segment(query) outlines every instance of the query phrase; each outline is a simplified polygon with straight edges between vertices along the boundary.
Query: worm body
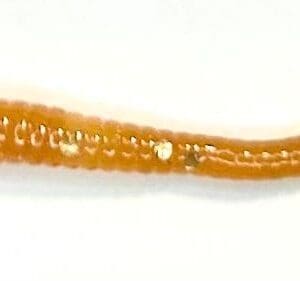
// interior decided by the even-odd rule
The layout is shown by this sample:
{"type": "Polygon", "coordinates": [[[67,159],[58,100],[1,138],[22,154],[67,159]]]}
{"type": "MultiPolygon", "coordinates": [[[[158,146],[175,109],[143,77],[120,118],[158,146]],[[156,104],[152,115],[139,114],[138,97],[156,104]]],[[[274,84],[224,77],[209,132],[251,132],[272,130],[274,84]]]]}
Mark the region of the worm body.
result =
{"type": "Polygon", "coordinates": [[[189,173],[218,177],[254,179],[283,177],[300,175],[300,138],[296,137],[270,141],[249,141],[169,131],[106,120],[63,111],[57,108],[50,108],[40,105],[32,105],[20,102],[9,102],[2,100],[0,104],[0,156],[2,161],[18,162],[23,161],[35,164],[42,163],[50,165],[61,165],[69,167],[79,167],[91,169],[104,169],[109,170],[116,169],[126,171],[134,170],[141,172],[166,172],[189,173]]]}

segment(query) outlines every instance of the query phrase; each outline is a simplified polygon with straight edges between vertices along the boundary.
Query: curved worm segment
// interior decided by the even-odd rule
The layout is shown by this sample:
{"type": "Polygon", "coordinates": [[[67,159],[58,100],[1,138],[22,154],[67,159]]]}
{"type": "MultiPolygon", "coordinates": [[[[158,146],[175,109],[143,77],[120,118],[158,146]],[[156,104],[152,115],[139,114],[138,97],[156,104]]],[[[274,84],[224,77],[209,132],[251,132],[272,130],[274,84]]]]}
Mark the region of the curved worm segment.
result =
{"type": "Polygon", "coordinates": [[[41,105],[30,105],[25,103],[0,101],[0,156],[2,161],[23,161],[31,163],[44,163],[50,165],[61,165],[71,167],[80,167],[92,169],[100,168],[105,169],[134,170],[142,172],[174,172],[199,174],[219,177],[256,179],[289,176],[295,176],[300,174],[300,138],[291,138],[273,141],[245,141],[167,131],[104,120],[68,112],[55,108],[48,108],[41,105]]]}

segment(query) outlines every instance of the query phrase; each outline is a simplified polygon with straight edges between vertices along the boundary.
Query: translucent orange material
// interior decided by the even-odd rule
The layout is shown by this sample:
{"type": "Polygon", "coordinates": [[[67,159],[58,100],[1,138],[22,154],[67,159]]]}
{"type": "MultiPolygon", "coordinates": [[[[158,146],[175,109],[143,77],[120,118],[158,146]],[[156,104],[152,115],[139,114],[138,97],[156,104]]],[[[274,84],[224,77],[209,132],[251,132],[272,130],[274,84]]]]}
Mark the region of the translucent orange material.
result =
{"type": "Polygon", "coordinates": [[[128,171],[133,170],[143,172],[167,172],[190,173],[219,177],[258,179],[300,175],[300,137],[271,141],[246,141],[167,131],[104,120],[72,113],[68,113],[60,109],[22,103],[18,102],[12,103],[0,100],[0,160],[18,162],[23,161],[36,164],[40,163],[92,169],[100,168],[109,170],[116,169],[128,171]]]}

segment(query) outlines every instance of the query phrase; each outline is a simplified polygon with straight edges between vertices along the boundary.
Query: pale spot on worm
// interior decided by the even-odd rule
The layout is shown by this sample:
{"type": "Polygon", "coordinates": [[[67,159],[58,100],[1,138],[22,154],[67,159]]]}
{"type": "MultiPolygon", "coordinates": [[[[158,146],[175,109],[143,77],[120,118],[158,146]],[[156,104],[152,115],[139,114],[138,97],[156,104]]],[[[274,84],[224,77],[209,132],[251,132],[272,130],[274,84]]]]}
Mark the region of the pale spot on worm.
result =
{"type": "Polygon", "coordinates": [[[26,129],[28,125],[27,121],[24,119],[21,121],[21,126],[22,130],[26,130],[26,129]]]}
{"type": "Polygon", "coordinates": [[[143,139],[141,139],[141,145],[144,147],[148,146],[148,142],[147,142],[143,139]]]}
{"type": "Polygon", "coordinates": [[[181,145],[183,144],[178,144],[178,149],[183,150],[185,150],[185,146],[181,145]]]}
{"type": "Polygon", "coordinates": [[[161,160],[165,161],[171,158],[173,151],[173,144],[171,142],[167,141],[162,141],[154,146],[154,151],[157,157],[161,160]]]}
{"type": "Polygon", "coordinates": [[[100,138],[101,139],[99,134],[95,134],[94,139],[95,142],[98,143],[100,142],[100,138]]]}
{"type": "Polygon", "coordinates": [[[244,157],[248,159],[251,158],[252,154],[248,151],[246,149],[243,153],[244,157]]]}
{"type": "Polygon", "coordinates": [[[79,154],[79,146],[77,144],[73,144],[65,143],[61,141],[59,143],[60,152],[61,150],[62,154],[68,157],[72,157],[75,156],[79,154]]]}
{"type": "Polygon", "coordinates": [[[32,133],[31,136],[30,142],[31,140],[31,145],[35,147],[39,147],[43,144],[42,143],[37,141],[36,138],[36,134],[34,133],[32,133]]]}
{"type": "Polygon", "coordinates": [[[42,124],[39,126],[39,130],[41,134],[41,135],[45,135],[46,133],[46,126],[42,124]]]}
{"type": "Polygon", "coordinates": [[[185,147],[186,150],[189,151],[191,150],[191,145],[190,144],[186,144],[185,147]]]}
{"type": "Polygon", "coordinates": [[[86,151],[91,155],[95,155],[97,151],[99,142],[101,138],[99,134],[95,134],[95,135],[90,137],[88,134],[84,134],[84,137],[86,142],[86,146],[84,147],[85,151],[86,151]]]}
{"type": "Polygon", "coordinates": [[[287,159],[289,156],[289,152],[285,150],[282,150],[281,153],[282,158],[287,159]]]}
{"type": "Polygon", "coordinates": [[[25,142],[24,140],[17,137],[16,136],[15,141],[16,145],[23,146],[24,146],[25,142]]]}
{"type": "Polygon", "coordinates": [[[185,168],[185,169],[187,172],[191,172],[195,170],[195,167],[186,165],[185,168]]]}
{"type": "Polygon", "coordinates": [[[143,158],[145,160],[151,160],[152,159],[152,155],[148,153],[142,153],[140,154],[141,158],[143,158]]]}
{"type": "Polygon", "coordinates": [[[225,159],[223,158],[212,156],[207,156],[207,159],[214,162],[217,162],[228,165],[229,166],[234,166],[237,164],[234,161],[225,159]]]}
{"type": "Polygon", "coordinates": [[[268,159],[272,156],[271,155],[269,152],[263,151],[265,152],[261,152],[263,153],[261,154],[263,159],[267,160],[268,159]]]}
{"type": "Polygon", "coordinates": [[[14,134],[15,143],[20,146],[24,146],[25,144],[25,140],[23,139],[19,136],[20,130],[24,130],[23,129],[22,125],[23,121],[15,127],[14,134]]]}
{"type": "Polygon", "coordinates": [[[75,133],[75,140],[79,142],[80,141],[83,139],[83,133],[81,131],[77,130],[75,133]]]}
{"type": "Polygon", "coordinates": [[[179,155],[178,158],[179,161],[183,161],[187,158],[183,155],[179,155]]]}
{"type": "Polygon", "coordinates": [[[103,136],[103,141],[104,143],[108,143],[108,137],[107,136],[103,136]]]}
{"type": "Polygon", "coordinates": [[[3,128],[2,128],[3,130],[1,134],[0,132],[0,142],[4,142],[6,139],[5,131],[7,126],[8,126],[9,122],[8,118],[5,115],[3,118],[2,116],[2,121],[1,121],[3,128]]]}
{"type": "Polygon", "coordinates": [[[123,152],[122,153],[122,157],[129,159],[133,156],[132,155],[131,153],[123,152]]]}
{"type": "Polygon", "coordinates": [[[6,135],[2,133],[0,133],[0,142],[4,142],[6,139],[6,135]]]}
{"type": "Polygon", "coordinates": [[[271,165],[271,166],[276,168],[280,167],[281,163],[274,162],[274,163],[269,164],[271,165]]]}
{"type": "Polygon", "coordinates": [[[111,157],[115,156],[116,152],[114,149],[109,149],[111,150],[105,149],[104,148],[103,152],[106,156],[111,157]]]}
{"type": "Polygon", "coordinates": [[[43,139],[40,135],[40,140],[38,140],[38,138],[37,134],[41,132],[37,131],[39,132],[36,131],[34,132],[30,135],[30,141],[32,146],[35,147],[41,147],[43,143],[43,139]]]}
{"type": "Polygon", "coordinates": [[[150,140],[149,143],[150,148],[153,148],[155,144],[156,143],[152,140],[150,140]]]}
{"type": "Polygon", "coordinates": [[[88,147],[87,146],[83,148],[91,155],[95,155],[95,154],[97,150],[97,148],[94,148],[88,147]]]}
{"type": "Polygon", "coordinates": [[[49,136],[49,144],[51,148],[55,149],[59,147],[59,144],[57,140],[56,142],[55,138],[58,136],[58,132],[56,131],[52,132],[49,136]]]}
{"type": "Polygon", "coordinates": [[[62,137],[64,134],[64,130],[62,128],[58,128],[57,132],[60,137],[62,137]]]}
{"type": "Polygon", "coordinates": [[[131,136],[130,139],[131,144],[136,144],[137,140],[137,138],[133,136],[131,136]]]}
{"type": "Polygon", "coordinates": [[[200,146],[198,144],[194,144],[193,149],[194,147],[194,151],[199,152],[200,152],[200,146]]]}
{"type": "Polygon", "coordinates": [[[204,147],[206,152],[211,153],[213,153],[217,151],[217,148],[215,146],[208,144],[207,143],[204,147]]]}
{"type": "Polygon", "coordinates": [[[293,166],[297,166],[299,163],[299,161],[294,159],[291,159],[291,165],[293,166]]]}
{"type": "Polygon", "coordinates": [[[7,116],[3,116],[2,119],[2,123],[4,127],[7,127],[9,123],[9,120],[7,116]]]}
{"type": "Polygon", "coordinates": [[[207,159],[207,157],[205,156],[199,156],[201,157],[196,157],[197,161],[200,163],[202,163],[206,161],[207,159]]]}

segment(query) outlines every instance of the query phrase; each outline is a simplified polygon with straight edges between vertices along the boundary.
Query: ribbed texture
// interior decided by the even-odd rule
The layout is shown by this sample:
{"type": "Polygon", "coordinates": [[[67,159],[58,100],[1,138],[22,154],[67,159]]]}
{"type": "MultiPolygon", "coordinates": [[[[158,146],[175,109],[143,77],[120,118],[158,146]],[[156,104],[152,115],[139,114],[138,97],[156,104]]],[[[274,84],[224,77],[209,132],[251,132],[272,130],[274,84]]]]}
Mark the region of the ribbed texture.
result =
{"type": "Polygon", "coordinates": [[[0,156],[3,161],[20,161],[94,169],[98,168],[107,169],[134,170],[144,172],[178,172],[199,174],[219,177],[256,179],[300,175],[300,137],[273,141],[249,141],[233,140],[222,138],[173,132],[146,127],[140,127],[130,124],[124,124],[67,112],[56,108],[49,108],[39,105],[30,105],[18,102],[12,103],[0,100],[0,156]]]}

